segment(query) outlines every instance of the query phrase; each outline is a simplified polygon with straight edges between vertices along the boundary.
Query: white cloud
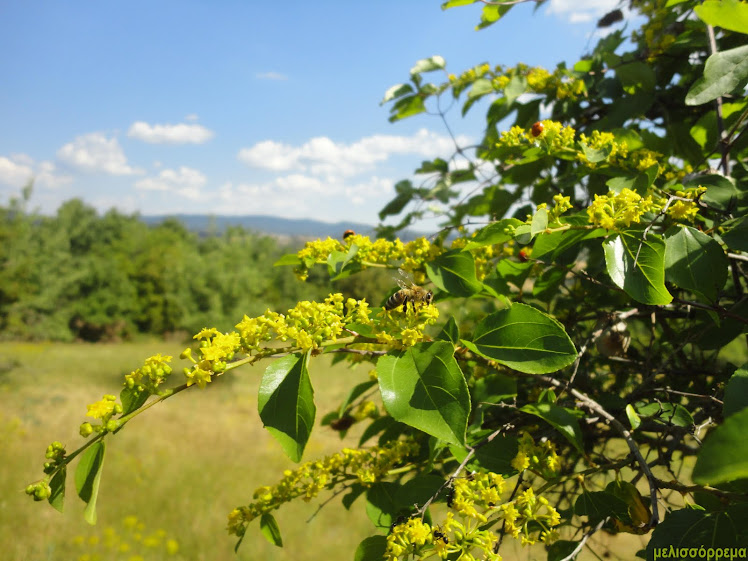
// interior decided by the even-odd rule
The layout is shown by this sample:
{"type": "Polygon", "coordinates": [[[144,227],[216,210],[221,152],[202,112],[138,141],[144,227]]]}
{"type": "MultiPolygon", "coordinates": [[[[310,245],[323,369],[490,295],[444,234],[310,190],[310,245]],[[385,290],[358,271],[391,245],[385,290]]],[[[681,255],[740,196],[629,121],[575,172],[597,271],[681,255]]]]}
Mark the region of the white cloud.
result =
{"type": "Polygon", "coordinates": [[[0,182],[13,187],[21,187],[32,178],[33,172],[30,166],[19,162],[15,158],[11,159],[6,157],[0,156],[0,182]]]}
{"type": "Polygon", "coordinates": [[[76,137],[73,141],[65,145],[58,151],[57,156],[59,160],[78,169],[89,172],[100,172],[115,175],[126,175],[141,174],[142,170],[129,166],[124,152],[115,137],[109,138],[100,133],[90,133],[85,135],[76,137]]]}
{"type": "Polygon", "coordinates": [[[272,71],[267,72],[257,73],[254,76],[258,79],[265,80],[284,81],[289,78],[284,74],[272,71]]]}
{"type": "Polygon", "coordinates": [[[55,188],[72,182],[72,177],[68,175],[58,173],[55,164],[49,161],[43,161],[35,165],[33,159],[29,156],[25,154],[12,154],[9,158],[0,156],[0,182],[13,187],[20,187],[26,184],[28,181],[33,179],[35,186],[46,188],[55,188]]]}
{"type": "Polygon", "coordinates": [[[145,178],[136,182],[135,187],[142,190],[163,191],[175,193],[186,198],[195,200],[201,198],[202,194],[202,189],[205,185],[207,180],[205,175],[198,170],[184,166],[181,166],[178,170],[168,169],[164,169],[155,177],[145,178]]]}
{"type": "Polygon", "coordinates": [[[185,123],[175,124],[157,124],[151,125],[142,121],[138,121],[133,123],[128,131],[128,136],[152,144],[184,144],[188,143],[197,144],[201,144],[211,139],[215,135],[212,131],[198,124],[189,124],[185,123]]]}
{"type": "Polygon", "coordinates": [[[547,5],[546,14],[556,14],[561,17],[572,23],[582,23],[597,19],[603,15],[619,6],[621,0],[550,0],[547,5]]]}
{"type": "MultiPolygon", "coordinates": [[[[238,154],[238,159],[251,167],[276,171],[299,171],[330,177],[343,177],[357,175],[373,168],[375,164],[383,162],[396,155],[416,155],[427,158],[448,154],[454,150],[454,143],[450,137],[422,129],[410,136],[376,135],[366,137],[349,144],[335,142],[327,137],[315,137],[300,146],[293,146],[269,140],[260,142],[249,148],[242,148],[238,154]]],[[[470,139],[461,135],[457,140],[460,145],[469,143],[470,139]]]]}

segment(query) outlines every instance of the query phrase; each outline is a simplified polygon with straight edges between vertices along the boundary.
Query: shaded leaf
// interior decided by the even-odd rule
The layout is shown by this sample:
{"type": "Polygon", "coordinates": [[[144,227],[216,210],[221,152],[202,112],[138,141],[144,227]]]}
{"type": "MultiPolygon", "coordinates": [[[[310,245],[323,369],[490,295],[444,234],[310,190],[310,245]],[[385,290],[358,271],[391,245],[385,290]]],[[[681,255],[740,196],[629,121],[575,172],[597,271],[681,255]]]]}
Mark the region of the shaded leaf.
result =
{"type": "Polygon", "coordinates": [[[748,427],[748,409],[744,408],[728,417],[723,424],[709,433],[701,448],[693,471],[692,478],[696,483],[713,486],[717,484],[742,478],[748,478],[748,439],[746,439],[746,427],[748,427]]]}
{"type": "Polygon", "coordinates": [[[590,522],[594,523],[610,516],[617,519],[624,519],[629,520],[628,513],[628,505],[618,497],[606,491],[600,491],[598,492],[585,492],[577,498],[574,507],[574,512],[576,515],[589,517],[590,522]]]}
{"type": "Polygon", "coordinates": [[[674,226],[665,233],[665,279],[680,287],[702,295],[712,302],[716,301],[719,293],[727,279],[729,262],[727,258],[719,244],[711,237],[689,226],[674,226]]]}
{"type": "Polygon", "coordinates": [[[519,410],[536,416],[546,421],[559,432],[582,454],[584,454],[582,446],[582,435],[578,420],[575,416],[566,409],[562,407],[548,403],[540,403],[536,404],[527,404],[519,410]]]}
{"type": "Polygon", "coordinates": [[[748,362],[734,372],[729,381],[725,390],[723,409],[723,414],[725,418],[730,416],[748,407],[748,362]]]}
{"type": "Polygon", "coordinates": [[[370,536],[361,541],[356,550],[354,558],[354,561],[381,561],[385,556],[387,541],[385,535],[373,535],[375,536],[370,536]]]}
{"type": "Polygon", "coordinates": [[[66,466],[63,465],[50,481],[51,494],[48,498],[48,501],[52,507],[62,513],[63,513],[66,482],[66,466]]]}
{"type": "Polygon", "coordinates": [[[482,290],[482,284],[476,277],[474,256],[469,252],[460,250],[451,250],[439,256],[434,260],[426,264],[426,271],[429,278],[438,288],[455,296],[463,297],[475,294],[482,290]]]}
{"type": "MultiPolygon", "coordinates": [[[[721,512],[709,512],[694,508],[686,508],[668,513],[663,521],[655,528],[647,547],[647,559],[654,559],[654,549],[684,548],[709,549],[742,546],[748,545],[745,522],[748,518],[748,505],[740,504],[731,507],[721,512]]],[[[673,556],[676,559],[686,557],[673,556]]]]}

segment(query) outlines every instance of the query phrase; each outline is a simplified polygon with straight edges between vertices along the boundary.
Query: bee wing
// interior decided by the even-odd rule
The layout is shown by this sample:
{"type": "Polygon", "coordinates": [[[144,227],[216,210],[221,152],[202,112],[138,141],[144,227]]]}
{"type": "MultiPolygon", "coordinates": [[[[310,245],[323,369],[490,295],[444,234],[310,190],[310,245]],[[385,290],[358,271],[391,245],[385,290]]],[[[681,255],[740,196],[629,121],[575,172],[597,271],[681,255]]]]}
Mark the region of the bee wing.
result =
{"type": "Polygon", "coordinates": [[[415,285],[414,280],[410,274],[402,269],[398,269],[398,272],[401,278],[395,278],[399,286],[404,289],[408,289],[415,285]]]}

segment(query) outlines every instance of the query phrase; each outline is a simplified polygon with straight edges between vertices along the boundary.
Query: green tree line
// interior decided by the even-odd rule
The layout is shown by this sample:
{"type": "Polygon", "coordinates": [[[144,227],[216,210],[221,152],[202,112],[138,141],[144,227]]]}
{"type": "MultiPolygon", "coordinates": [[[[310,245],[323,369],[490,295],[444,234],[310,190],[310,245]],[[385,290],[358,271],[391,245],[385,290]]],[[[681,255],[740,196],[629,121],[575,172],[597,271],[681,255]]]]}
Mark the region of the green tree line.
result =
{"type": "Polygon", "coordinates": [[[297,283],[287,268],[274,268],[273,263],[289,249],[274,238],[235,227],[204,237],[188,230],[174,218],[155,226],[146,225],[137,215],[110,210],[102,215],[79,199],[69,200],[61,205],[53,217],[26,210],[31,191],[30,186],[0,209],[0,337],[7,339],[86,341],[117,340],[140,334],[176,334],[195,331],[208,324],[229,329],[243,313],[258,314],[268,308],[283,309],[301,299],[319,299],[330,291],[328,279],[314,274],[308,283],[297,283]]]}

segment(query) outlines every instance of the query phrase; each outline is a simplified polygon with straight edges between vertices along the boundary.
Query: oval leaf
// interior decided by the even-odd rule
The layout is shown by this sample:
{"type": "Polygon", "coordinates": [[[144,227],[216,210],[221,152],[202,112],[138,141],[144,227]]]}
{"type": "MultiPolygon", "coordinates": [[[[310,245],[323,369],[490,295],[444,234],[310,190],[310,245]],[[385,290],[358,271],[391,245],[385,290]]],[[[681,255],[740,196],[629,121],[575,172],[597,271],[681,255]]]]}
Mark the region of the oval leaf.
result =
{"type": "Polygon", "coordinates": [[[574,415],[564,408],[559,406],[547,403],[540,403],[536,404],[527,404],[519,410],[536,416],[546,421],[557,430],[582,454],[584,454],[582,446],[582,435],[578,420],[574,415]]]}
{"type": "Polygon", "coordinates": [[[707,59],[703,76],[692,86],[687,95],[685,101],[687,105],[698,105],[706,103],[731,92],[744,84],[748,78],[748,45],[742,46],[713,54],[707,59]]]}
{"type": "Polygon", "coordinates": [[[607,271],[614,283],[634,299],[639,302],[652,305],[665,305],[672,301],[672,297],[667,290],[664,283],[665,277],[665,244],[659,236],[650,233],[644,241],[641,231],[630,230],[621,232],[607,240],[603,244],[607,271]]]}
{"type": "Polygon", "coordinates": [[[82,455],[76,469],[75,478],[76,489],[79,496],[87,505],[84,512],[84,518],[89,524],[94,525],[97,519],[96,506],[105,452],[105,442],[101,440],[91,445],[82,455]]]}
{"type": "Polygon", "coordinates": [[[720,246],[713,238],[691,227],[672,227],[665,235],[665,274],[667,280],[682,288],[702,295],[712,302],[716,301],[719,292],[727,280],[729,262],[720,246]]]}
{"type": "Polygon", "coordinates": [[[721,425],[708,435],[699,453],[693,472],[692,478],[696,483],[706,485],[713,485],[741,478],[748,478],[748,441],[745,436],[748,425],[748,409],[742,409],[741,411],[733,414],[721,425]]]}
{"type": "Polygon", "coordinates": [[[376,535],[365,538],[358,546],[354,557],[354,561],[381,561],[385,556],[387,541],[385,535],[376,535]]]}
{"type": "Polygon", "coordinates": [[[282,537],[277,522],[271,513],[264,513],[261,518],[260,523],[261,532],[270,543],[278,547],[283,547],[282,537]]]}
{"type": "Polygon", "coordinates": [[[396,355],[392,354],[381,357],[376,366],[384,406],[390,415],[395,419],[451,444],[464,445],[467,422],[471,406],[467,384],[454,356],[454,348],[450,343],[439,341],[431,343],[422,343],[396,355]]]}
{"type": "Polygon", "coordinates": [[[286,356],[273,362],[264,372],[259,390],[258,407],[261,418],[265,426],[281,445],[288,456],[295,462],[300,461],[314,423],[316,408],[313,398],[314,392],[309,378],[307,366],[309,353],[286,356]]]}
{"type": "Polygon", "coordinates": [[[465,297],[473,295],[482,290],[482,283],[477,279],[475,269],[475,260],[470,252],[458,250],[452,250],[441,255],[431,262],[426,264],[426,271],[431,281],[440,289],[458,297],[465,297]]]}
{"type": "Polygon", "coordinates": [[[468,347],[482,355],[521,372],[537,374],[554,372],[572,363],[576,358],[577,352],[571,340],[560,323],[550,316],[530,306],[523,304],[514,304],[511,308],[494,313],[486,317],[477,327],[472,341],[463,341],[468,347]]]}

